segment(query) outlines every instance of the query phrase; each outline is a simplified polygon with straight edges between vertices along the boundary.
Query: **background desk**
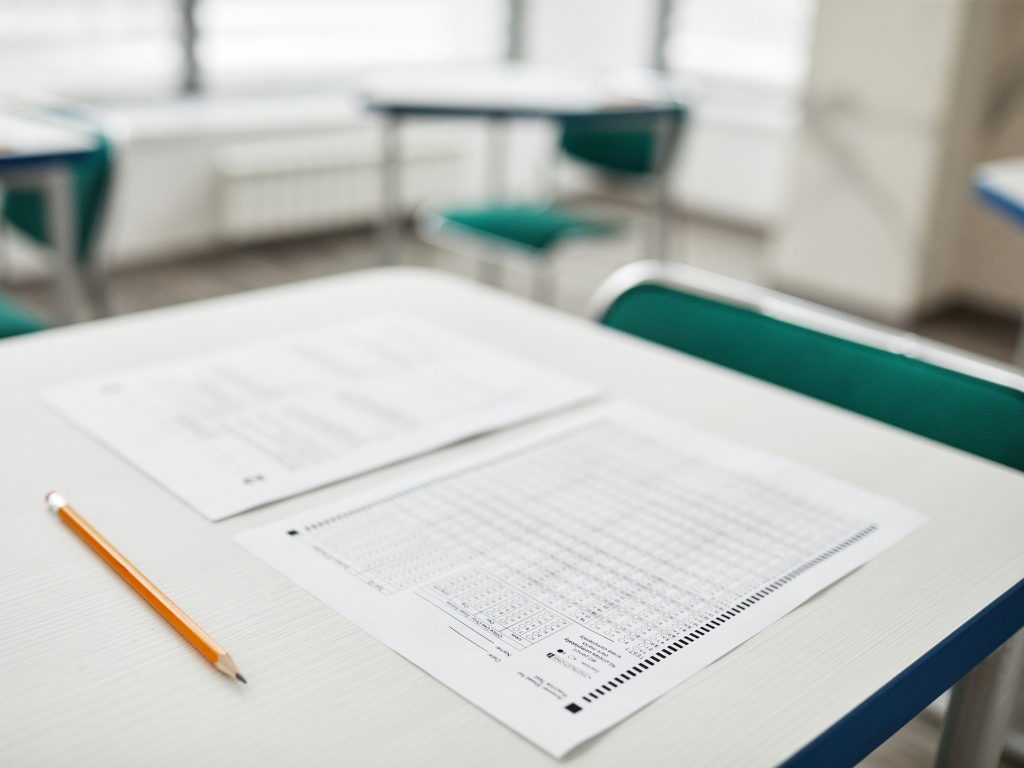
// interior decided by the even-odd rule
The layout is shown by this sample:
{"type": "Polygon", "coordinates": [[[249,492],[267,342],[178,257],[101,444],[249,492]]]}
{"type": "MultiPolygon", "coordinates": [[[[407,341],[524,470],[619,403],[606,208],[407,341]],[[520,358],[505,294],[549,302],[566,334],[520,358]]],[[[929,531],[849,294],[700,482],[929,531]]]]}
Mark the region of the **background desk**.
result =
{"type": "MultiPolygon", "coordinates": [[[[974,190],[983,202],[1019,227],[1024,228],[1024,158],[1018,157],[979,165],[975,171],[974,190]]],[[[1024,368],[1024,315],[1012,359],[1013,364],[1024,368]]]]}
{"type": "Polygon", "coordinates": [[[0,185],[15,186],[27,184],[47,190],[50,238],[56,257],[56,289],[58,322],[69,323],[76,319],[80,293],[77,265],[77,234],[74,191],[71,178],[70,165],[89,156],[95,149],[95,141],[90,137],[72,130],[51,125],[23,116],[0,114],[0,185]]]}
{"type": "MultiPolygon", "coordinates": [[[[383,113],[383,143],[381,243],[385,263],[399,263],[401,203],[400,176],[400,123],[406,116],[484,118],[490,121],[486,190],[488,197],[495,201],[505,197],[509,155],[507,123],[512,118],[541,118],[553,120],[613,114],[664,117],[664,132],[669,132],[679,110],[666,81],[654,73],[616,84],[614,77],[568,68],[549,68],[507,65],[433,68],[397,72],[369,79],[362,88],[370,110],[383,113]]],[[[669,170],[667,164],[658,181],[660,211],[654,249],[656,258],[664,258],[667,196],[665,181],[669,170]]]]}
{"type": "Polygon", "coordinates": [[[915,507],[931,518],[923,528],[564,761],[571,766],[771,766],[852,765],[1024,622],[1018,585],[1024,574],[1024,475],[780,389],[463,280],[419,269],[378,270],[64,328],[0,342],[0,701],[0,764],[100,766],[553,766],[554,761],[234,544],[231,535],[536,429],[527,425],[310,493],[213,525],[44,406],[37,392],[50,384],[88,374],[165,361],[279,333],[389,310],[410,313],[567,373],[729,439],[777,454],[915,507]],[[232,653],[251,683],[242,687],[218,673],[43,505],[43,494],[57,488],[136,565],[232,653]]]}

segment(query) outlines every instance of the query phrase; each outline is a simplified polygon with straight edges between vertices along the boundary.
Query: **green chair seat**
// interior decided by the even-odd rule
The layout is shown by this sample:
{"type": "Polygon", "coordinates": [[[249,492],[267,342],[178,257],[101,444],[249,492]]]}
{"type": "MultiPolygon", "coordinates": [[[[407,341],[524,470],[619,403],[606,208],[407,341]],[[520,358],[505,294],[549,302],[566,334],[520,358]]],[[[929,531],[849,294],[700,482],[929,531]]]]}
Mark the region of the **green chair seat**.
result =
{"type": "Polygon", "coordinates": [[[612,304],[601,321],[607,325],[991,460],[1024,472],[1024,392],[918,360],[768,317],[757,312],[656,285],[640,285],[627,290],[612,304]]]}
{"type": "Polygon", "coordinates": [[[609,233],[613,228],[606,224],[585,219],[550,207],[534,205],[494,205],[482,208],[454,210],[438,214],[445,227],[451,225],[463,231],[518,247],[537,255],[546,250],[557,241],[567,238],[601,236],[609,233]]]}
{"type": "Polygon", "coordinates": [[[7,337],[42,330],[45,326],[4,297],[0,295],[0,338],[7,337]]]}

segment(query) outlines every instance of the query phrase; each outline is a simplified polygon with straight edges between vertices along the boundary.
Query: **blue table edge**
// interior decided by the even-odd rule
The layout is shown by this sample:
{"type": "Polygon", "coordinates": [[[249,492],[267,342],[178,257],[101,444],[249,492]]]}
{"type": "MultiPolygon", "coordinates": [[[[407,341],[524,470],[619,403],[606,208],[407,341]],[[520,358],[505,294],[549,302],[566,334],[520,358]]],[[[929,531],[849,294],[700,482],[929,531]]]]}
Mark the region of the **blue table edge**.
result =
{"type": "Polygon", "coordinates": [[[582,110],[549,109],[538,107],[503,107],[495,105],[450,106],[369,100],[365,104],[368,111],[389,113],[396,116],[405,115],[452,117],[540,118],[563,119],[599,117],[634,117],[673,116],[686,110],[681,104],[671,104],[634,107],[582,110]]]}
{"type": "Polygon", "coordinates": [[[851,768],[879,746],[1024,626],[1024,581],[1021,581],[948,636],[839,721],[782,764],[781,768],[816,768],[823,766],[851,768]]]}
{"type": "Polygon", "coordinates": [[[975,191],[980,200],[1006,215],[1019,225],[1024,226],[1024,201],[1018,202],[988,186],[983,179],[977,179],[974,184],[975,191]]]}
{"type": "Polygon", "coordinates": [[[25,166],[52,164],[58,164],[83,160],[95,153],[95,148],[88,149],[60,150],[52,152],[34,153],[0,153],[0,170],[13,169],[25,166]]]}

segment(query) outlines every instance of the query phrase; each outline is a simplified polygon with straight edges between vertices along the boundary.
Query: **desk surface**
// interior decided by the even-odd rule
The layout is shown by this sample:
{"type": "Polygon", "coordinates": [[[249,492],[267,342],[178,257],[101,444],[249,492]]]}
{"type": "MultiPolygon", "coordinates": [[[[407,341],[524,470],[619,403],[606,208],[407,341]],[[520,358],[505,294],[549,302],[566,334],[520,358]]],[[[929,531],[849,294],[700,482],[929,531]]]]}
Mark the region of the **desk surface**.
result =
{"type": "Polygon", "coordinates": [[[367,97],[369,109],[400,114],[452,116],[540,117],[575,117],[612,113],[646,115],[671,114],[679,109],[668,85],[654,74],[642,71],[624,76],[577,69],[507,65],[435,67],[396,71],[367,77],[359,90],[367,97]]]}
{"type": "Polygon", "coordinates": [[[405,311],[569,374],[736,442],[775,453],[916,508],[930,518],[923,528],[609,732],[578,749],[564,761],[575,766],[770,766],[780,764],[825,734],[830,765],[847,765],[876,743],[915,711],[881,717],[872,705],[881,694],[893,712],[948,685],[928,662],[980,614],[1024,578],[1024,475],[812,400],[479,285],[424,270],[394,269],[366,272],[74,326],[0,342],[0,617],[0,763],[7,765],[145,766],[304,765],[546,766],[557,763],[281,576],[230,540],[234,534],[537,429],[537,423],[493,435],[213,524],[55,414],[37,398],[40,388],[79,376],[169,360],[255,339],[388,310],[405,311]],[[219,674],[55,517],[44,510],[43,495],[57,488],[140,569],[231,652],[251,682],[243,687],[219,674]],[[909,671],[930,670],[924,692],[885,696],[909,671]]]}
{"type": "Polygon", "coordinates": [[[95,139],[81,132],[54,125],[26,116],[0,113],[0,170],[44,162],[60,162],[77,159],[87,155],[95,149],[95,139]]]}
{"type": "Polygon", "coordinates": [[[982,164],[976,170],[974,184],[976,191],[983,201],[1024,227],[1024,157],[1005,160],[982,164]]]}

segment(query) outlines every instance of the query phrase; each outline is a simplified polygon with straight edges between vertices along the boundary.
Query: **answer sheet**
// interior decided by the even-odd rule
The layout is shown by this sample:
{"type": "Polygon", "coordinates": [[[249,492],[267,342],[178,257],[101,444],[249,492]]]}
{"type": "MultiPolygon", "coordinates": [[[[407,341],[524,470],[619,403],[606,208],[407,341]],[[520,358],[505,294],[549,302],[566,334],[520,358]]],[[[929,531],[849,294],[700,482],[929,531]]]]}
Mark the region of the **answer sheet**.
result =
{"type": "Polygon", "coordinates": [[[703,668],[921,525],[925,518],[910,509],[787,462],[734,445],[629,404],[613,404],[528,438],[235,537],[241,544],[302,587],[475,704],[556,757],[614,725],[703,668]]]}
{"type": "Polygon", "coordinates": [[[598,395],[597,389],[410,317],[389,315],[228,349],[175,363],[76,381],[47,390],[43,397],[55,408],[209,518],[217,520],[477,435],[578,403],[598,395]]]}

